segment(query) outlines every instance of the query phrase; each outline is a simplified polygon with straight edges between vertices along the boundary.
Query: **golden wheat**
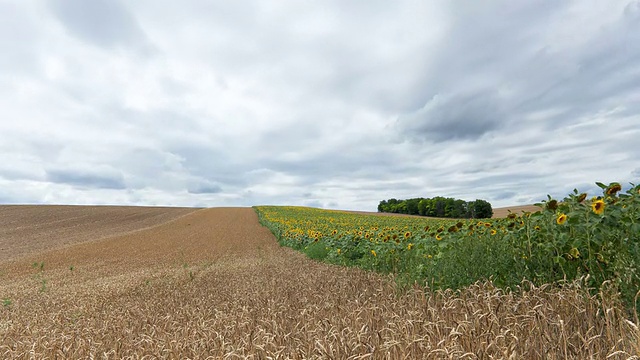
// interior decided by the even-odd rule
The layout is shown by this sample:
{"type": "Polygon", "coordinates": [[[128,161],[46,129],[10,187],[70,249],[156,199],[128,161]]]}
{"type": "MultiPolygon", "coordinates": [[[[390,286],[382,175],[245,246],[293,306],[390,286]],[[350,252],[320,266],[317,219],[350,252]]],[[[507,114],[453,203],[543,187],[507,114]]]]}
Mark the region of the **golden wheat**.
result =
{"type": "Polygon", "coordinates": [[[392,279],[356,269],[333,266],[311,261],[295,251],[279,247],[269,231],[259,226],[252,209],[203,209],[156,227],[129,234],[33,254],[16,260],[0,262],[0,296],[6,300],[0,310],[0,358],[101,358],[108,359],[131,358],[292,359],[315,358],[354,359],[372,358],[485,359],[629,359],[640,351],[638,322],[627,319],[611,294],[591,296],[577,284],[567,284],[564,288],[524,286],[522,293],[506,293],[487,284],[478,283],[458,293],[447,291],[433,292],[418,286],[400,291],[392,279]]]}

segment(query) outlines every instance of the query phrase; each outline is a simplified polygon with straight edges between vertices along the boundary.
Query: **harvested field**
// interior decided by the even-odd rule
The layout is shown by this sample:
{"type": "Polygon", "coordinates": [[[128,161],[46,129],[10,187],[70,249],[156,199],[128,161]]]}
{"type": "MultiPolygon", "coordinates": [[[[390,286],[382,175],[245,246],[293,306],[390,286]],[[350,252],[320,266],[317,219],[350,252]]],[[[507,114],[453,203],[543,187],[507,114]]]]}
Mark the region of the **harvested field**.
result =
{"type": "MultiPolygon", "coordinates": [[[[433,293],[417,287],[406,292],[399,291],[391,278],[351,268],[344,268],[315,262],[292,250],[280,247],[270,232],[258,224],[255,212],[248,208],[212,208],[169,217],[166,222],[138,231],[104,238],[108,230],[97,231],[100,240],[88,230],[71,245],[49,245],[38,248],[25,244],[32,251],[0,262],[0,358],[256,358],[398,358],[469,359],[514,358],[539,359],[591,358],[628,359],[640,349],[638,328],[622,316],[622,312],[604,296],[604,303],[573,286],[564,289],[534,288],[522,295],[506,294],[487,285],[475,285],[457,295],[446,292],[433,293]]],[[[36,226],[27,213],[21,226],[18,217],[12,220],[13,228],[36,226]]],[[[77,228],[91,228],[88,223],[77,228]]],[[[46,211],[44,205],[35,211],[46,211]]]]}
{"type": "Polygon", "coordinates": [[[22,256],[76,243],[110,237],[154,226],[190,213],[197,209],[189,208],[105,206],[69,206],[7,205],[0,207],[0,261],[22,256]]]}
{"type": "Polygon", "coordinates": [[[511,212],[517,215],[522,215],[523,212],[534,212],[542,210],[540,207],[533,205],[520,205],[522,206],[517,206],[505,207],[493,209],[493,218],[504,218],[508,216],[509,212],[511,212]]]}

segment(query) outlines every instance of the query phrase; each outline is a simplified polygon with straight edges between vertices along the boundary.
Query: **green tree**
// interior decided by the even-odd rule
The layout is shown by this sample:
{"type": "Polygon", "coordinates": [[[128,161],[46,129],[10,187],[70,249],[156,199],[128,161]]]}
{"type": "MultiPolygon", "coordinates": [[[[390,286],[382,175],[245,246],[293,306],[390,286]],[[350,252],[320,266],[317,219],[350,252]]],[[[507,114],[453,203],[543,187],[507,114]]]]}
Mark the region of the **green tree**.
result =
{"type": "Polygon", "coordinates": [[[491,204],[486,201],[478,199],[473,202],[473,210],[474,218],[491,218],[493,214],[493,212],[491,204]]]}

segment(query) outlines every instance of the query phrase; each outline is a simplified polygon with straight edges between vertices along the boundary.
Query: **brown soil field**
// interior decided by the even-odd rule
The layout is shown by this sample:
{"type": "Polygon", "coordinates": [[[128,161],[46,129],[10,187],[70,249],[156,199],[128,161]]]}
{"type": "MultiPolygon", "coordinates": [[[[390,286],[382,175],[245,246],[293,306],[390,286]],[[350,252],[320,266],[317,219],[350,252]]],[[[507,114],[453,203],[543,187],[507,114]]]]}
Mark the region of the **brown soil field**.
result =
{"type": "Polygon", "coordinates": [[[531,212],[531,213],[542,210],[542,208],[534,205],[521,205],[519,206],[514,206],[498,208],[493,209],[493,218],[504,218],[508,216],[509,212],[513,213],[517,215],[522,215],[523,212],[531,212]]]}
{"type": "MultiPolygon", "coordinates": [[[[391,277],[316,262],[291,249],[280,247],[272,234],[258,223],[256,213],[251,208],[214,208],[173,214],[141,230],[123,230],[111,236],[103,223],[75,223],[85,234],[65,244],[66,232],[53,230],[48,238],[54,245],[21,244],[30,250],[0,262],[0,359],[146,358],[190,359],[301,359],[306,358],[339,359],[629,359],[640,350],[639,330],[608,297],[589,296],[577,286],[532,288],[520,294],[506,293],[481,283],[459,292],[433,292],[417,285],[410,289],[399,290],[391,277]],[[97,225],[94,237],[90,228],[97,225]]],[[[26,211],[22,220],[15,215],[10,227],[39,233],[35,216],[26,211]]],[[[24,230],[25,242],[44,241],[29,232],[24,230]]],[[[42,206],[32,211],[45,213],[48,207],[42,206]]],[[[16,244],[5,240],[1,233],[2,244],[16,244]]]]}
{"type": "Polygon", "coordinates": [[[139,230],[157,225],[187,214],[197,209],[189,208],[103,206],[65,206],[9,205],[0,207],[0,261],[46,250],[89,240],[96,240],[139,230]]]}

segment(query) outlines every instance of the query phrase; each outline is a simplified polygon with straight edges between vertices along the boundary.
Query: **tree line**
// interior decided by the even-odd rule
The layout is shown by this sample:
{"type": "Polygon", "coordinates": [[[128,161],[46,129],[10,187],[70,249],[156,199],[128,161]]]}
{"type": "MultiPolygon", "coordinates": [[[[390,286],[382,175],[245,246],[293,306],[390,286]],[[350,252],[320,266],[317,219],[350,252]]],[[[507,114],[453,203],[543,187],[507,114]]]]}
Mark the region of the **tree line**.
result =
{"type": "Polygon", "coordinates": [[[436,217],[453,218],[491,218],[493,214],[491,204],[487,201],[478,199],[470,202],[458,199],[441,197],[430,198],[415,198],[403,200],[394,199],[382,200],[378,206],[378,212],[407,214],[436,217]]]}

